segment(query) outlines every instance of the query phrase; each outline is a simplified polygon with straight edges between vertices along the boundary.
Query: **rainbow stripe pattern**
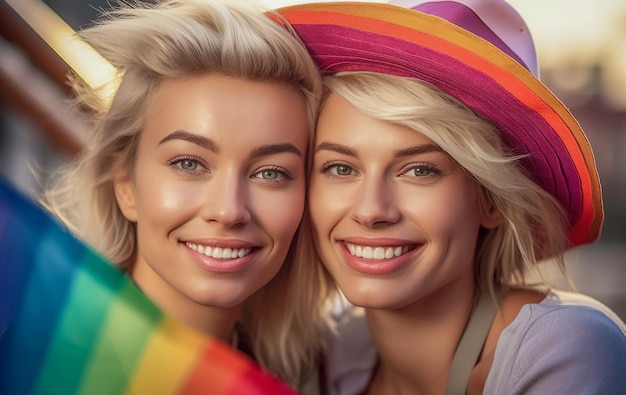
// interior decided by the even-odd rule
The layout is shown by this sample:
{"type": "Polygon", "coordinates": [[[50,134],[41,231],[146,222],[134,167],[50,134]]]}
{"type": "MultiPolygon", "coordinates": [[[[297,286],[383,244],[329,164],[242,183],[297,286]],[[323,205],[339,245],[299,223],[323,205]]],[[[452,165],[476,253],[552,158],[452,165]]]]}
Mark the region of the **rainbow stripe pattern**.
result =
{"type": "MultiPolygon", "coordinates": [[[[479,15],[498,15],[498,21],[505,26],[520,26],[504,20],[518,20],[503,2],[485,2],[484,7],[471,7],[459,2],[413,2],[408,9],[401,5],[358,1],[337,1],[297,4],[277,10],[294,29],[323,73],[332,74],[344,71],[366,71],[417,79],[434,85],[458,99],[501,131],[504,143],[517,155],[524,156],[520,160],[529,176],[562,204],[571,222],[569,232],[570,248],[596,241],[600,235],[604,216],[601,186],[591,146],[580,126],[569,110],[523,63],[518,54],[535,50],[526,29],[518,30],[516,39],[505,42],[479,15]]],[[[513,28],[506,35],[512,34],[513,28]]]]}
{"type": "Polygon", "coordinates": [[[4,180],[0,179],[0,395],[63,394],[186,394],[296,394],[288,386],[264,372],[248,357],[216,339],[200,333],[170,318],[145,297],[128,277],[80,242],[4,180]]]}

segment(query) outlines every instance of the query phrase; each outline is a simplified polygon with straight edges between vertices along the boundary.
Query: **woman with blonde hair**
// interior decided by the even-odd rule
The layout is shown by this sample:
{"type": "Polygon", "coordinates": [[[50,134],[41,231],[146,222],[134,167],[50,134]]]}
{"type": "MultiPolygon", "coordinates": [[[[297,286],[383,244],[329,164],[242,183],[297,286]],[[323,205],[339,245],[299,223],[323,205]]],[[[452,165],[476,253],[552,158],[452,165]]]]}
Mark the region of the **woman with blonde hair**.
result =
{"type": "Polygon", "coordinates": [[[279,11],[290,22],[321,69],[327,89],[316,130],[309,196],[309,208],[320,267],[351,304],[362,307],[364,314],[347,304],[332,311],[338,329],[327,352],[326,375],[330,394],[626,394],[626,326],[610,309],[585,295],[550,288],[549,281],[538,282],[535,271],[543,259],[565,271],[563,252],[598,239],[603,219],[601,189],[591,148],[580,126],[561,102],[539,81],[533,43],[526,26],[516,11],[502,0],[420,1],[396,1],[405,5],[365,3],[314,3],[283,8],[279,11]]]}
{"type": "Polygon", "coordinates": [[[309,275],[293,259],[294,240],[307,235],[298,231],[304,209],[307,157],[322,84],[317,69],[300,42],[280,16],[248,2],[201,0],[166,0],[152,4],[133,2],[114,8],[79,34],[118,70],[112,101],[102,100],[108,87],[93,89],[77,78],[72,80],[77,102],[93,116],[93,131],[88,146],[69,164],[52,176],[42,203],[79,237],[129,274],[139,288],[168,314],[251,355],[264,368],[300,390],[311,373],[318,353],[315,291],[301,285],[309,275]]]}

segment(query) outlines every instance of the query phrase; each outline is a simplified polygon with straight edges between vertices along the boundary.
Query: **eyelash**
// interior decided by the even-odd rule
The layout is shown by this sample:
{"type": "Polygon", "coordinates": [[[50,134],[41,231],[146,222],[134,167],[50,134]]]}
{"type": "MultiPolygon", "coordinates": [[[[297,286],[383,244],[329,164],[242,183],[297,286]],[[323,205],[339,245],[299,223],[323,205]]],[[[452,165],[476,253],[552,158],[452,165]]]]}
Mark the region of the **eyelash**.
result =
{"type": "Polygon", "coordinates": [[[185,155],[181,156],[177,156],[167,161],[168,165],[175,167],[176,170],[182,171],[188,173],[192,173],[204,171],[200,169],[188,170],[190,169],[185,169],[181,167],[182,162],[186,161],[193,162],[206,171],[203,161],[199,158],[194,156],[188,156],[185,155]]]}
{"type": "Polygon", "coordinates": [[[275,166],[269,166],[258,170],[253,173],[253,176],[256,176],[264,172],[271,171],[273,171],[279,173],[284,178],[270,179],[265,179],[261,177],[255,177],[253,178],[258,178],[266,181],[273,182],[280,182],[284,179],[285,180],[293,180],[294,178],[292,174],[284,168],[275,166]]]}
{"type": "MultiPolygon", "coordinates": [[[[436,166],[430,163],[413,163],[404,167],[401,172],[401,175],[405,175],[412,170],[419,169],[427,170],[430,173],[422,176],[414,175],[410,177],[421,178],[436,176],[441,175],[442,171],[436,166]]],[[[354,174],[338,174],[337,170],[334,172],[331,170],[340,167],[344,167],[351,170],[351,173],[356,171],[352,167],[342,162],[328,162],[321,165],[320,173],[326,174],[333,173],[330,175],[337,177],[345,177],[354,174]]]]}
{"type": "MultiPolygon", "coordinates": [[[[339,167],[345,167],[349,169],[353,172],[355,171],[352,167],[342,162],[338,162],[332,161],[333,162],[329,162],[322,164],[320,171],[320,173],[327,174],[331,173],[331,169],[339,167]]],[[[330,175],[337,177],[345,177],[349,175],[342,175],[335,172],[330,175]]]]}
{"type": "Polygon", "coordinates": [[[414,171],[419,168],[425,170],[429,172],[429,174],[421,176],[415,175],[411,177],[422,178],[436,176],[441,175],[442,171],[436,166],[430,163],[414,163],[404,167],[402,171],[402,176],[412,170],[414,171]]]}
{"type": "MultiPolygon", "coordinates": [[[[176,170],[181,171],[186,173],[207,172],[208,171],[200,158],[193,156],[177,156],[167,161],[168,165],[175,167],[176,170]],[[198,166],[202,169],[197,169],[191,170],[182,168],[181,165],[185,161],[193,162],[198,166]]],[[[280,182],[283,180],[293,180],[294,178],[292,174],[284,168],[276,166],[270,166],[268,167],[262,168],[254,172],[252,178],[258,178],[270,182],[280,182]],[[265,179],[262,177],[254,177],[260,174],[268,171],[274,171],[279,173],[279,177],[282,176],[282,178],[270,179],[265,179]]]]}

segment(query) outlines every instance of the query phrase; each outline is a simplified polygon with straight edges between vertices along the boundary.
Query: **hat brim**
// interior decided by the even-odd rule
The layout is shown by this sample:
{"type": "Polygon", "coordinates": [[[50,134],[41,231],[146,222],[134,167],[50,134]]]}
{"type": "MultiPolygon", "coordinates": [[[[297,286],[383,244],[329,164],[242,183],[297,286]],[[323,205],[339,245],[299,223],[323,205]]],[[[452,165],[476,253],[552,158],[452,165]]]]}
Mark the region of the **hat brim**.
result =
{"type": "Polygon", "coordinates": [[[522,160],[529,176],[554,196],[564,207],[572,225],[569,235],[571,246],[590,243],[599,237],[603,219],[603,210],[600,184],[591,147],[579,124],[559,99],[528,70],[511,57],[486,40],[439,17],[392,5],[376,3],[341,2],[302,4],[277,10],[293,27],[324,74],[345,71],[368,71],[418,79],[432,84],[462,101],[478,114],[498,127],[506,144],[517,154],[529,155],[522,160]]]}

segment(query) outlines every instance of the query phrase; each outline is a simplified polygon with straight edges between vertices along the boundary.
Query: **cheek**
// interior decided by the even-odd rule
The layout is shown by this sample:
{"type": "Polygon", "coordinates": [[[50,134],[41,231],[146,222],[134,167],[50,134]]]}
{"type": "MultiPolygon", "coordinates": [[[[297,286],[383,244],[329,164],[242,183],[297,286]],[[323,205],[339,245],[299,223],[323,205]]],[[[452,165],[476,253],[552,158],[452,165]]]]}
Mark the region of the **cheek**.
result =
{"type": "Polygon", "coordinates": [[[411,211],[420,217],[420,224],[431,237],[450,238],[455,237],[456,241],[466,237],[472,243],[475,236],[478,232],[480,225],[480,213],[476,196],[471,190],[464,190],[460,193],[459,190],[439,192],[432,196],[427,194],[421,195],[413,202],[411,211]]]}
{"type": "Polygon", "coordinates": [[[300,223],[304,212],[305,187],[303,183],[302,185],[289,191],[284,191],[280,193],[272,193],[271,195],[259,194],[255,200],[254,216],[263,224],[266,231],[276,243],[285,247],[289,246],[300,223]]]}
{"type": "Polygon", "coordinates": [[[169,226],[176,226],[179,222],[183,222],[188,213],[192,212],[199,205],[205,191],[200,188],[193,188],[191,184],[182,184],[164,182],[154,183],[147,182],[139,186],[138,191],[140,216],[139,221],[142,220],[154,224],[163,224],[169,226]]]}
{"type": "Polygon", "coordinates": [[[337,214],[343,212],[343,207],[348,203],[349,199],[345,194],[345,190],[341,193],[342,199],[337,198],[339,192],[333,186],[323,182],[320,178],[322,176],[312,176],[309,191],[309,207],[312,223],[316,233],[323,234],[328,234],[332,226],[338,222],[337,214]]]}

